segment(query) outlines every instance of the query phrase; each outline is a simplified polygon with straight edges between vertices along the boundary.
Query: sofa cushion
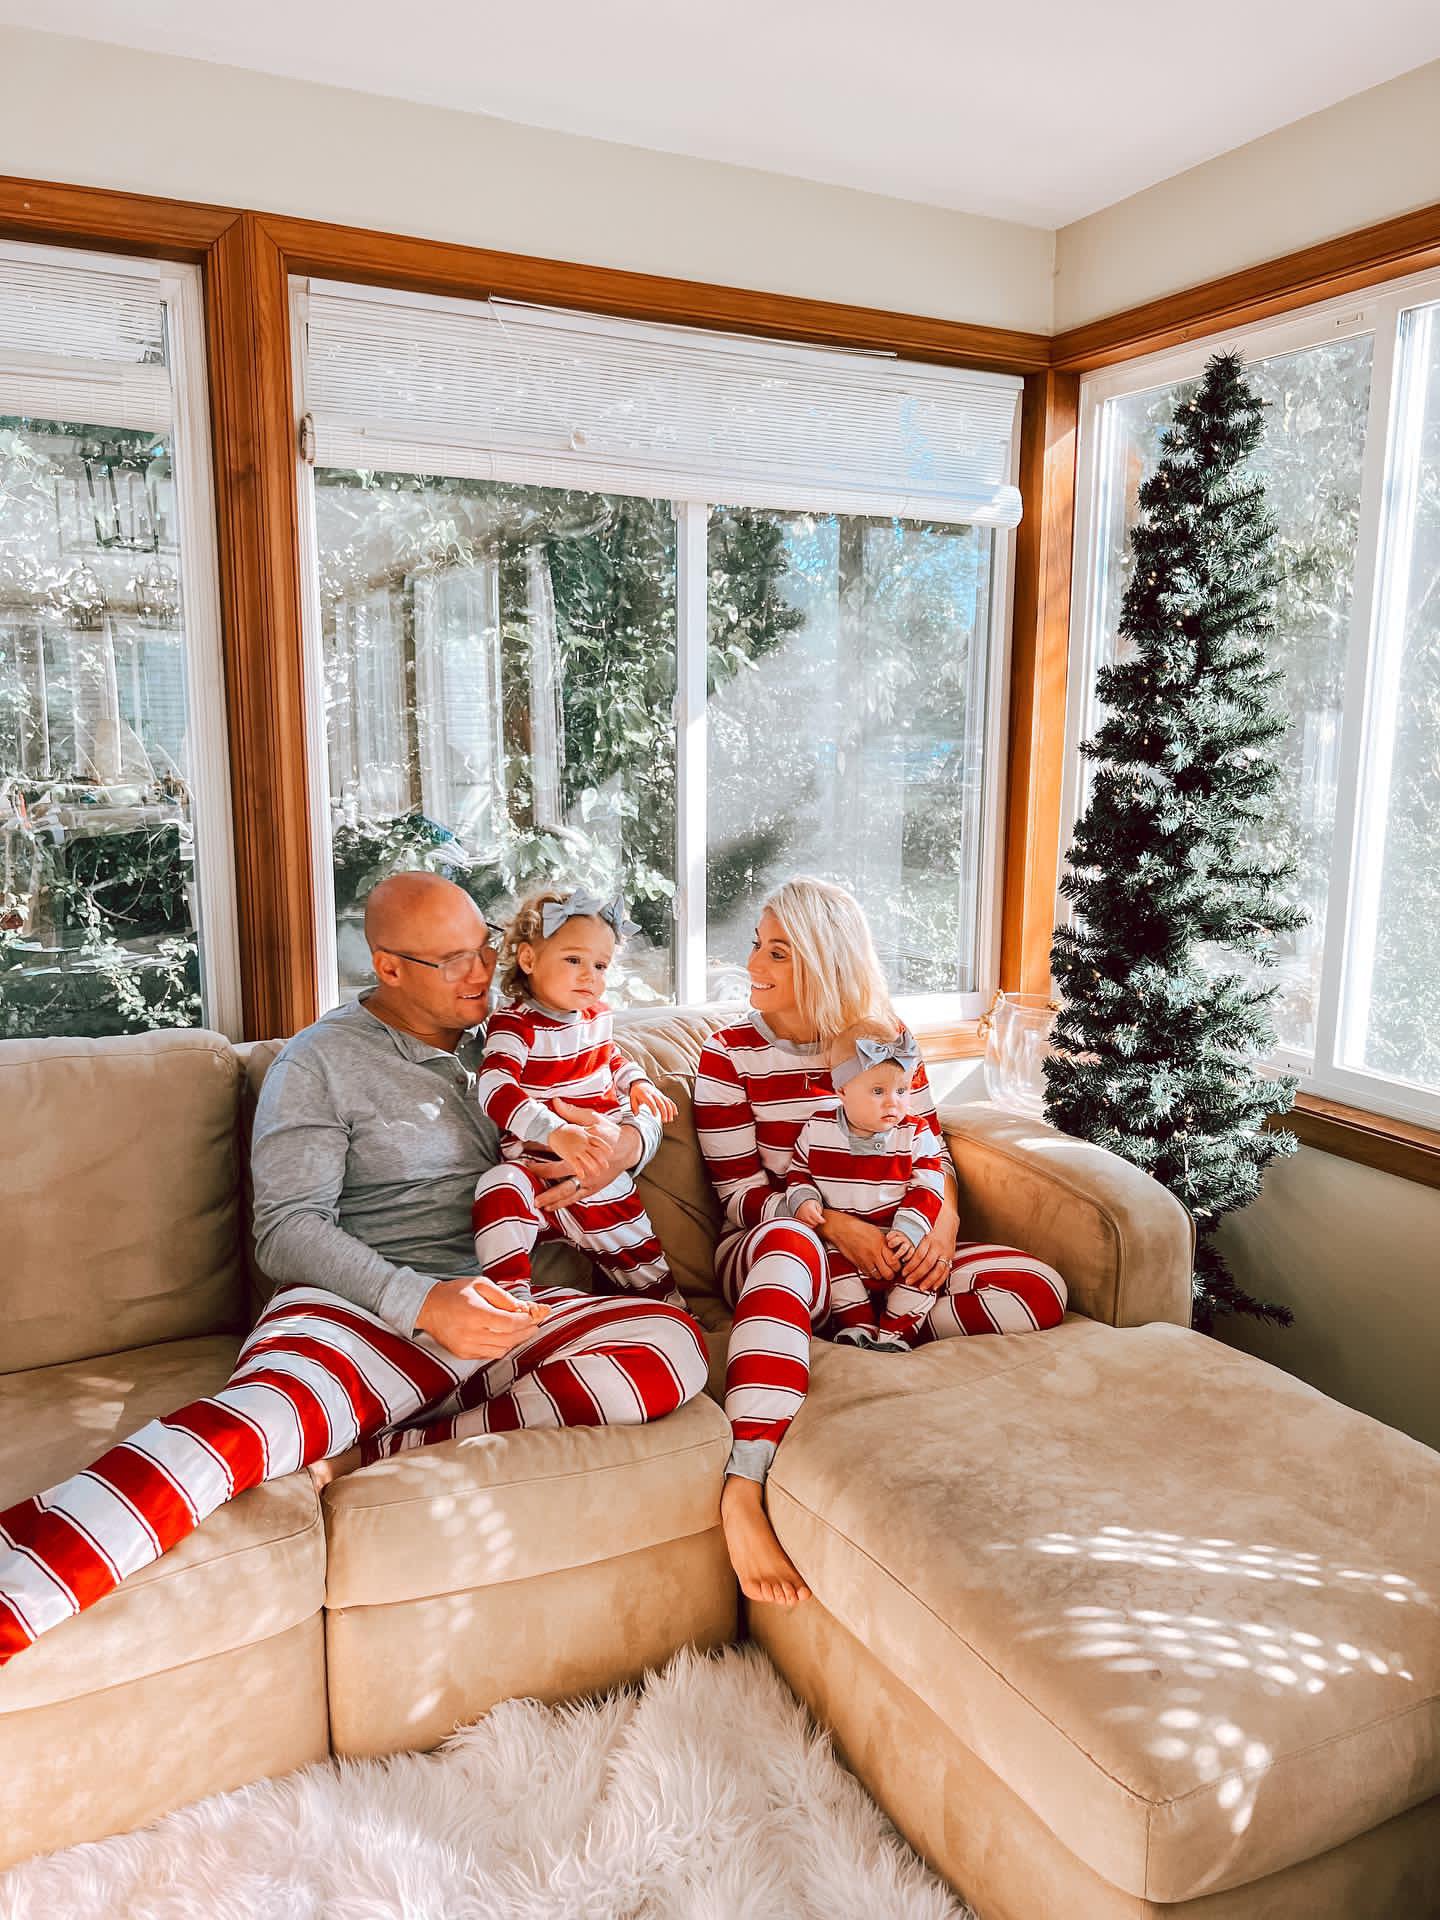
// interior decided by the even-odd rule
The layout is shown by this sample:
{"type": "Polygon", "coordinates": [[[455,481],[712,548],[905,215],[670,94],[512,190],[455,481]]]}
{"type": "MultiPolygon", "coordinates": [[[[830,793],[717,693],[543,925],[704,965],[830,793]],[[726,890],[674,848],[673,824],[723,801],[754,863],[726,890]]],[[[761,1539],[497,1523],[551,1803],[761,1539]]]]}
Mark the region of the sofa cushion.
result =
{"type": "Polygon", "coordinates": [[[1168,1903],[1241,1884],[1335,1846],[1440,1791],[1439,1456],[1266,1365],[1176,1326],[1116,1329],[1073,1318],[1051,1334],[939,1343],[903,1360],[818,1347],[813,1392],[776,1458],[768,1500],[780,1536],[827,1609],[945,1722],[1088,1865],[1128,1893],[1168,1903]]]}
{"type": "Polygon", "coordinates": [[[666,1418],[648,1425],[525,1431],[475,1437],[402,1453],[331,1483],[324,1502],[328,1541],[327,1606],[333,1608],[387,1604],[483,1587],[599,1562],[714,1528],[722,1476],[730,1444],[729,1426],[713,1401],[701,1396],[666,1418]]]}
{"type": "Polygon", "coordinates": [[[244,1283],[239,1243],[236,1134],[240,1067],[230,1043],[214,1033],[169,1031],[101,1040],[65,1039],[13,1041],[0,1048],[0,1164],[5,1167],[7,1210],[0,1372],[13,1372],[194,1335],[239,1328],[244,1316],[244,1283]]]}
{"type": "MultiPolygon", "coordinates": [[[[323,1603],[324,1537],[316,1491],[307,1473],[270,1481],[223,1507],[170,1552],[81,1615],[61,1624],[0,1670],[0,1716],[109,1688],[280,1634],[316,1613],[323,1603]]],[[[229,1336],[176,1341],[95,1359],[0,1377],[0,1510],[41,1490],[84,1466],[149,1420],[224,1386],[240,1343],[229,1336]]]]}

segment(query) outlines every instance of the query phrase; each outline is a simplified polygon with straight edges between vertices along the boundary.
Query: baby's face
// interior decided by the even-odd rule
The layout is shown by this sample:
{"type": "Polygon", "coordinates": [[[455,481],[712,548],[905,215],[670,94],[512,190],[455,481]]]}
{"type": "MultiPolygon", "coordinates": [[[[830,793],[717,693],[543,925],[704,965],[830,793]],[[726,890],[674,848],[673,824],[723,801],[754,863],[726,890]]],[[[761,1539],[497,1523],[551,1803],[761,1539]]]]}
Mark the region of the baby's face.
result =
{"type": "Polygon", "coordinates": [[[848,1082],[841,1092],[842,1103],[850,1124],[859,1132],[876,1133],[887,1131],[903,1119],[907,1110],[908,1074],[894,1063],[886,1063],[864,1070],[848,1082]]]}

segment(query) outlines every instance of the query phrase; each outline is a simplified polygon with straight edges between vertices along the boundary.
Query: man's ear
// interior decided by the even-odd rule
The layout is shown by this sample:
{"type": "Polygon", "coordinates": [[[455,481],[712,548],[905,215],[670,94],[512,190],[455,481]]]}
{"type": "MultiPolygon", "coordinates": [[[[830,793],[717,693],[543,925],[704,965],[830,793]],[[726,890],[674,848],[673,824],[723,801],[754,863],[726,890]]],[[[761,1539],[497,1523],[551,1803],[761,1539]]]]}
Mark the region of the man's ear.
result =
{"type": "Polygon", "coordinates": [[[372,949],[371,956],[372,969],[378,982],[383,985],[393,987],[398,983],[400,977],[396,958],[385,949],[372,949]]]}

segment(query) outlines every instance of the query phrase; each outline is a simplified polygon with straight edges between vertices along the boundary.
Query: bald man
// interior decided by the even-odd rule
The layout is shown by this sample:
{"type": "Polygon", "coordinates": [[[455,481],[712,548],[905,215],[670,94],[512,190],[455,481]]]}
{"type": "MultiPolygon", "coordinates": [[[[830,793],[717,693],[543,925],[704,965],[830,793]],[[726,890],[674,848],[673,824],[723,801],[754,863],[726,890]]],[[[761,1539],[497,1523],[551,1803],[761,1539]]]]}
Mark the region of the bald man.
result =
{"type": "MultiPolygon", "coordinates": [[[[700,1328],[683,1310],[643,1298],[598,1296],[547,1283],[546,1252],[573,1258],[563,1246],[537,1253],[534,1292],[547,1311],[539,1322],[477,1276],[470,1212],[477,1177],[499,1160],[499,1137],[473,1096],[497,952],[483,913],[460,887],[431,873],[402,873],[379,882],[366,901],[365,928],[377,985],[290,1039],[265,1077],[255,1120],[252,1157],[256,1256],[278,1289],[243,1349],[228,1387],[144,1428],[73,1479],[0,1515],[0,1663],[173,1546],[221,1504],[260,1481],[305,1467],[367,1459],[459,1436],[529,1427],[641,1423],[672,1411],[705,1388],[708,1362],[700,1328]]],[[[645,1163],[659,1142],[659,1122],[645,1112],[599,1122],[608,1162],[590,1181],[557,1180],[538,1204],[560,1206],[645,1163]]]]}

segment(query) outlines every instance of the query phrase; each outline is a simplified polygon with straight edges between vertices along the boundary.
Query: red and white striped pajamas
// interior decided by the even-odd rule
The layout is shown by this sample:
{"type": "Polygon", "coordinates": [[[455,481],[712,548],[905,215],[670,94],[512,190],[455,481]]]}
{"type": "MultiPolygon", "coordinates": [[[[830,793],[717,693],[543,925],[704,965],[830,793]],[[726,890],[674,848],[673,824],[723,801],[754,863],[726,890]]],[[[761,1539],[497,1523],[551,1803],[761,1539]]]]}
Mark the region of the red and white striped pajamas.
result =
{"type": "MultiPolygon", "coordinates": [[[[942,1141],[934,1114],[910,1114],[883,1136],[873,1136],[857,1148],[840,1097],[818,1104],[798,1137],[786,1178],[786,1191],[792,1213],[808,1200],[858,1218],[884,1232],[899,1231],[913,1247],[936,1225],[943,1204],[942,1141]]],[[[832,1307],[824,1329],[829,1336],[845,1329],[870,1329],[913,1345],[938,1296],[900,1280],[876,1288],[837,1248],[826,1248],[832,1307]]]]}
{"type": "Polygon", "coordinates": [[[529,1338],[499,1361],[460,1361],[423,1335],[407,1339],[371,1313],[318,1288],[294,1287],[275,1295],[245,1343],[228,1386],[148,1425],[70,1479],[0,1514],[0,1666],[55,1624],[90,1605],[181,1540],[222,1504],[251,1487],[362,1443],[367,1461],[408,1447],[475,1433],[576,1425],[636,1424],[662,1417],[702,1391],[708,1378],[705,1342],[689,1316],[661,1302],[594,1297],[559,1289],[540,1293],[552,1312],[529,1338]]]}
{"type": "MultiPolygon", "coordinates": [[[[835,1097],[821,1047],[779,1041],[754,1012],[712,1036],[702,1053],[695,1091],[695,1118],[702,1153],[723,1208],[725,1228],[716,1255],[717,1275],[734,1315],[724,1398],[735,1441],[730,1470],[760,1480],[808,1389],[810,1330],[823,1325],[830,1314],[831,1284],[827,1249],[814,1231],[793,1219],[784,1186],[798,1136],[818,1105],[835,1097]]],[[[1065,1283],[1051,1267],[1015,1249],[961,1242],[944,1292],[923,1323],[921,1339],[1052,1326],[1064,1316],[1065,1283]]],[[[934,1123],[934,1109],[923,1065],[917,1065],[909,1093],[913,1117],[934,1123]]]]}
{"type": "MultiPolygon", "coordinates": [[[[545,1141],[562,1122],[548,1104],[557,1099],[607,1115],[629,1110],[620,1100],[638,1084],[648,1084],[643,1069],[613,1045],[611,1012],[602,1003],[574,1013],[557,1013],[527,999],[514,999],[490,1018],[476,1094],[485,1113],[502,1132],[502,1162],[477,1181],[472,1218],[477,1262],[486,1279],[514,1291],[528,1287],[531,1253],[538,1240],[564,1239],[586,1252],[614,1284],[630,1292],[683,1305],[633,1178],[623,1172],[598,1193],[544,1214],[534,1204],[549,1180],[516,1162],[545,1155],[545,1141]]],[[[556,1178],[567,1170],[555,1157],[556,1178]]]]}

